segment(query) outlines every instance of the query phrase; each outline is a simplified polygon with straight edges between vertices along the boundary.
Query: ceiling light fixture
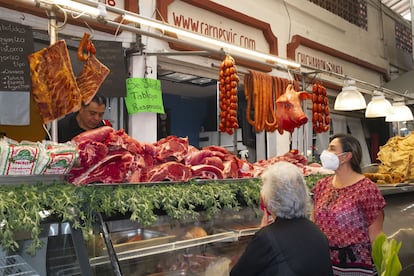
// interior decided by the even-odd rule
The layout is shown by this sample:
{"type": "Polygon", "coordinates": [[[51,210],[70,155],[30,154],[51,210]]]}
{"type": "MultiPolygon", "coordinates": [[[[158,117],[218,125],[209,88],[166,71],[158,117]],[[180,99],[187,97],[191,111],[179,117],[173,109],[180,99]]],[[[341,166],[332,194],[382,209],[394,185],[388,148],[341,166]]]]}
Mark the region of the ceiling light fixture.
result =
{"type": "Polygon", "coordinates": [[[399,98],[395,99],[392,105],[392,113],[387,116],[386,115],[385,121],[388,122],[398,122],[414,120],[414,118],[411,109],[407,106],[405,105],[404,100],[403,98],[399,98]]]}
{"type": "Polygon", "coordinates": [[[267,54],[260,52],[251,50],[231,44],[217,40],[181,29],[163,22],[155,20],[151,18],[144,17],[140,15],[133,15],[128,13],[123,15],[124,20],[144,25],[158,29],[167,32],[175,33],[176,35],[200,42],[204,44],[206,43],[212,45],[217,46],[223,49],[224,51],[235,52],[240,54],[262,59],[266,62],[271,62],[281,64],[296,68],[300,68],[300,64],[296,62],[280,58],[276,56],[267,54]]]}
{"type": "Polygon", "coordinates": [[[86,4],[83,4],[75,1],[61,0],[39,0],[41,3],[49,5],[56,5],[61,8],[80,14],[87,14],[96,17],[103,17],[107,16],[107,12],[104,3],[98,2],[96,3],[97,7],[92,7],[86,4]]]}
{"type": "MultiPolygon", "coordinates": [[[[133,13],[108,7],[111,11],[115,11],[119,14],[121,14],[124,20],[128,22],[132,22],[159,29],[165,32],[169,32],[203,44],[208,44],[220,47],[220,50],[231,53],[260,59],[269,64],[274,63],[287,66],[294,68],[300,68],[301,65],[297,62],[285,59],[272,55],[257,51],[252,50],[200,35],[196,33],[185,30],[152,18],[146,17],[133,13]]],[[[70,0],[36,0],[43,4],[53,5],[54,4],[69,11],[76,12],[80,14],[86,14],[95,17],[99,17],[103,18],[107,16],[106,5],[100,2],[84,1],[82,3],[70,0]]]]}
{"type": "Polygon", "coordinates": [[[365,117],[368,118],[384,117],[392,113],[392,107],[390,102],[386,99],[385,98],[384,93],[376,90],[374,90],[373,95],[371,100],[368,104],[365,111],[365,117]]]}
{"type": "Polygon", "coordinates": [[[344,85],[341,92],[337,95],[334,105],[334,110],[348,111],[364,109],[366,105],[365,99],[361,93],[360,93],[355,85],[355,80],[344,79],[344,85]]]}

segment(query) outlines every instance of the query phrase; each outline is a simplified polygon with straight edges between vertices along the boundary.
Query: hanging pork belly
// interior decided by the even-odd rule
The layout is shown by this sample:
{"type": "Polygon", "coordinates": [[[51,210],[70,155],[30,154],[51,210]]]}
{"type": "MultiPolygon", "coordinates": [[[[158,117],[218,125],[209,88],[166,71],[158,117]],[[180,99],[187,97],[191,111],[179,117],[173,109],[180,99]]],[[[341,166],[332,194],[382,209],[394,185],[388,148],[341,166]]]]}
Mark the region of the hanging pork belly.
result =
{"type": "Polygon", "coordinates": [[[80,108],[81,99],[79,89],[73,71],[65,40],[60,40],[52,45],[28,56],[31,75],[32,91],[34,99],[37,104],[43,123],[47,123],[63,116],[69,113],[76,111],[80,108]]]}
{"type": "Polygon", "coordinates": [[[110,71],[108,67],[107,67],[98,60],[95,55],[96,54],[96,50],[90,38],[90,34],[85,32],[83,37],[78,48],[78,59],[81,61],[85,61],[82,70],[79,74],[76,79],[77,84],[79,88],[82,101],[83,104],[88,104],[97,93],[100,87],[108,75],[110,71]]]}

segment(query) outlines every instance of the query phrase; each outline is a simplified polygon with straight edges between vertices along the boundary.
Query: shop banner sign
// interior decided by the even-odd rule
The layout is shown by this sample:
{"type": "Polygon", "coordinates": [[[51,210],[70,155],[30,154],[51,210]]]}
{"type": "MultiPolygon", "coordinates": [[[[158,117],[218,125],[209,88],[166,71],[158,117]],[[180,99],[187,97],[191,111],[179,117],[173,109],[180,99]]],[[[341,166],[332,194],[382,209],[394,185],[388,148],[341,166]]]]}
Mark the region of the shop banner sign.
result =
{"type": "Polygon", "coordinates": [[[161,84],[160,80],[147,78],[127,78],[126,83],[127,94],[125,100],[126,105],[128,114],[134,114],[140,112],[150,112],[163,114],[165,113],[162,99],[162,95],[161,84]]]}

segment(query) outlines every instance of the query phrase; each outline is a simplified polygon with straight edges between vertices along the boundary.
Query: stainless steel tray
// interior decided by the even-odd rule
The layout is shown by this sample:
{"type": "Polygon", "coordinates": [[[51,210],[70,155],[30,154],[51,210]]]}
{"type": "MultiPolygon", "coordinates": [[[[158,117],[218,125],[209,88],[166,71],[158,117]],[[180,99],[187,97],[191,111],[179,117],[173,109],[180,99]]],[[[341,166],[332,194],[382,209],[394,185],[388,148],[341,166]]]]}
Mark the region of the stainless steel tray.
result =
{"type": "Polygon", "coordinates": [[[227,179],[194,179],[187,182],[162,181],[156,182],[147,182],[125,183],[92,183],[87,185],[90,186],[109,186],[140,185],[148,186],[167,185],[185,185],[189,183],[195,183],[200,185],[207,184],[214,182],[226,184],[253,181],[258,181],[261,179],[259,178],[229,178],[227,179]]]}
{"type": "Polygon", "coordinates": [[[110,235],[111,240],[113,244],[114,249],[117,253],[125,251],[131,250],[158,245],[170,242],[170,241],[176,237],[172,235],[168,235],[164,233],[145,229],[140,228],[136,229],[118,232],[112,233],[110,235]],[[135,237],[139,237],[139,239],[134,239],[135,237]]]}
{"type": "Polygon", "coordinates": [[[0,176],[0,185],[13,185],[15,186],[25,184],[33,185],[41,183],[44,184],[52,184],[56,182],[61,183],[65,182],[65,175],[12,175],[8,176],[0,176]]]}

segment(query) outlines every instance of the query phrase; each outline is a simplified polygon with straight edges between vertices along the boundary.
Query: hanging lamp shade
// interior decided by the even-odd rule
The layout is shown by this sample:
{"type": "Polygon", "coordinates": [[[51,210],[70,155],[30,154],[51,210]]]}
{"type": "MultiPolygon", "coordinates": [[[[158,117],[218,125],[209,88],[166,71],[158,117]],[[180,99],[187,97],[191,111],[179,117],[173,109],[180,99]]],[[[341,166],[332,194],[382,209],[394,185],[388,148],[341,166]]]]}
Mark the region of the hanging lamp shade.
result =
{"type": "Polygon", "coordinates": [[[337,110],[348,111],[364,109],[366,105],[365,99],[361,93],[360,93],[355,85],[355,81],[353,80],[345,80],[344,83],[344,87],[343,87],[341,92],[337,95],[334,105],[334,109],[337,110]]]}
{"type": "Polygon", "coordinates": [[[398,122],[414,120],[412,112],[409,107],[405,105],[404,101],[402,98],[398,98],[393,102],[392,107],[392,111],[385,119],[386,122],[398,122]]]}
{"type": "Polygon", "coordinates": [[[392,113],[392,107],[391,103],[387,100],[386,100],[383,92],[378,91],[374,91],[373,94],[371,101],[368,104],[365,113],[365,117],[370,118],[380,117],[384,117],[392,113]]]}

